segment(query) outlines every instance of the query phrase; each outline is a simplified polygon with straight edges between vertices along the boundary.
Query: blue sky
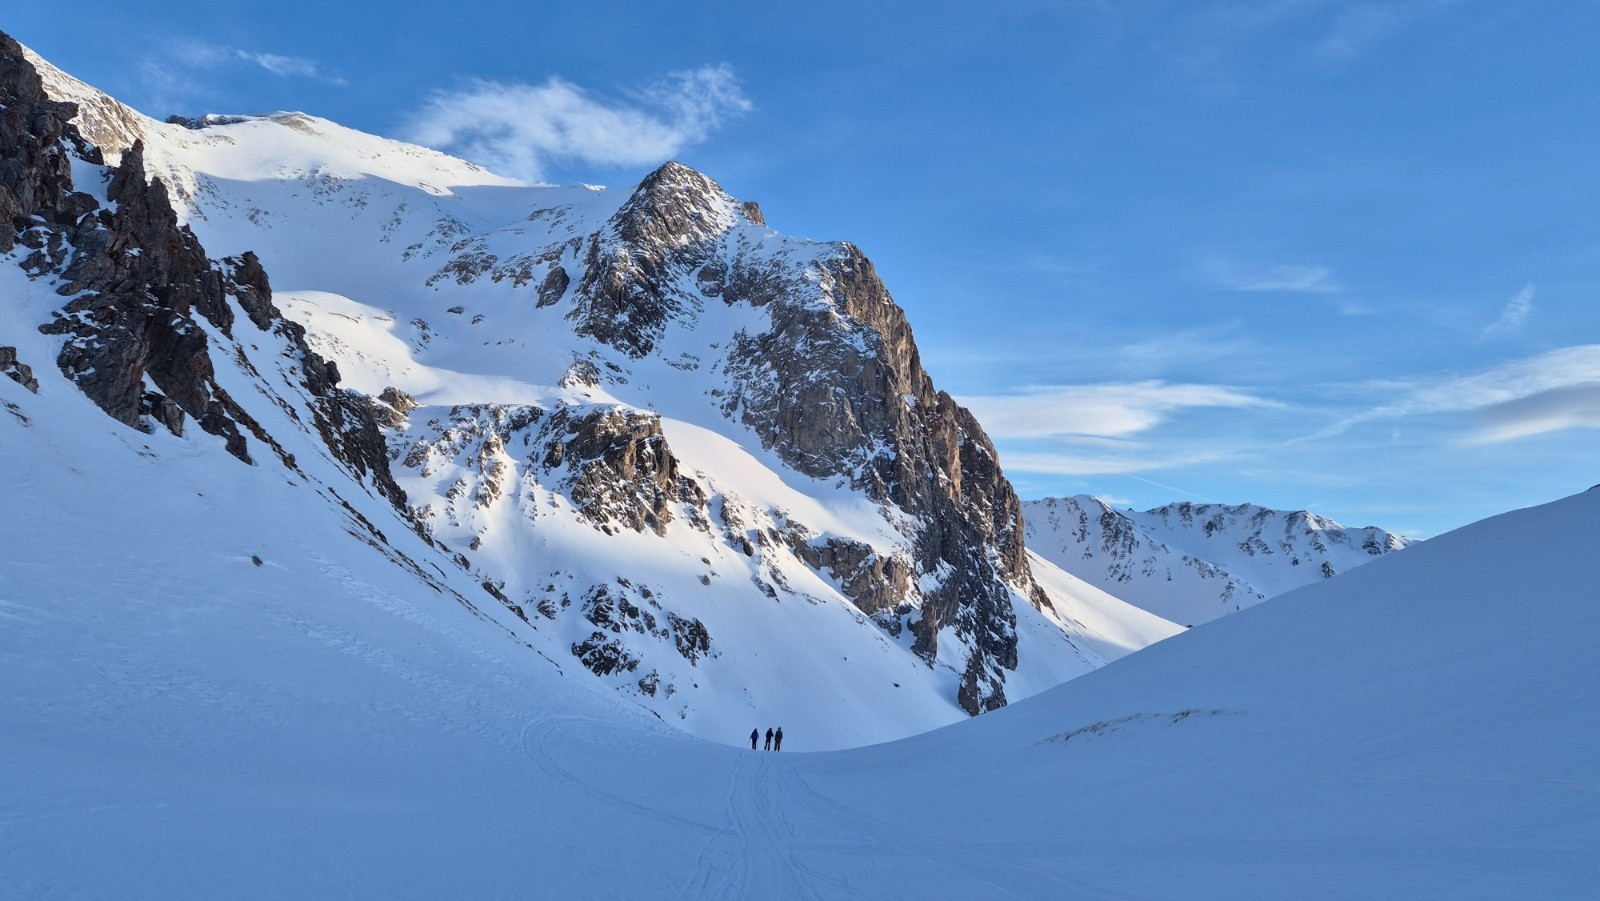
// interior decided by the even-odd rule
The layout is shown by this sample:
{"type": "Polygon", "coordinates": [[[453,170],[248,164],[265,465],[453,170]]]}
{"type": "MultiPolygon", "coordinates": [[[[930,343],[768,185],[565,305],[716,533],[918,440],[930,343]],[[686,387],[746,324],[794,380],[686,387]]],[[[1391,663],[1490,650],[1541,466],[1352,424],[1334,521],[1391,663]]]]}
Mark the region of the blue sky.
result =
{"type": "Polygon", "coordinates": [[[789,234],[854,241],[871,256],[911,319],[934,380],[979,412],[1023,496],[1090,492],[1141,508],[1184,498],[1310,509],[1342,521],[1428,536],[1494,513],[1576,492],[1600,480],[1600,153],[1600,4],[1589,2],[1270,0],[1252,3],[1071,0],[990,4],[789,3],[499,3],[251,4],[79,0],[69,21],[38,3],[6,12],[0,26],[69,71],[153,115],[300,109],[375,133],[424,139],[513,175],[624,186],[670,155],[707,172],[789,234]]]}

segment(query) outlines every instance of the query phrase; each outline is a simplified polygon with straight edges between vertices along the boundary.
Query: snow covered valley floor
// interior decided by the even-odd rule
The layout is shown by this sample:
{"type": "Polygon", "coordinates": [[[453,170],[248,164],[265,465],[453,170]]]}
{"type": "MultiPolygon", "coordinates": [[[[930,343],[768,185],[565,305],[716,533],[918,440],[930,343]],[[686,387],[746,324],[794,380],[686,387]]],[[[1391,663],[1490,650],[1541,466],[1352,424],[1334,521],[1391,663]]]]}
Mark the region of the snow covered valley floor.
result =
{"type": "MultiPolygon", "coordinates": [[[[805,754],[806,734],[791,728],[784,753],[754,752],[689,738],[590,680],[568,678],[506,638],[496,620],[404,583],[409,577],[376,548],[333,561],[315,549],[349,542],[334,508],[308,503],[292,531],[260,514],[272,472],[206,462],[217,455],[199,447],[172,473],[188,493],[114,466],[68,466],[25,445],[45,431],[8,432],[23,511],[61,499],[8,534],[0,625],[0,897],[1013,897],[1592,897],[1600,886],[1600,668],[1596,664],[1600,560],[1591,550],[1600,490],[1491,519],[1191,631],[1011,707],[910,739],[847,751],[805,754]],[[144,541],[146,555],[96,554],[112,542],[144,541]],[[119,504],[100,510],[80,501],[116,487],[119,504]]],[[[100,425],[75,446],[124,438],[100,425]]]]}

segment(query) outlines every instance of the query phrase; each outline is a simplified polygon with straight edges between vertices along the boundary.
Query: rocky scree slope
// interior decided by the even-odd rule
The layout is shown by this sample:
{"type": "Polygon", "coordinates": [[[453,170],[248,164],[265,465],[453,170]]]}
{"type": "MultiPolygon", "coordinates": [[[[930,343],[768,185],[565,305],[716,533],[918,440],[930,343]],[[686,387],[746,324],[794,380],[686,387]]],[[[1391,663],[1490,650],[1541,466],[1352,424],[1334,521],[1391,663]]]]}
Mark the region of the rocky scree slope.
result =
{"type": "Polygon", "coordinates": [[[1159,616],[1193,626],[1239,610],[1292,589],[1333,576],[1410,545],[1407,539],[1375,527],[1349,528],[1307,511],[1280,511],[1249,504],[1238,505],[1174,503],[1143,512],[1118,510],[1089,495],[1026,501],[1023,506],[1030,549],[1075,576],[1159,616]]]}
{"type": "MultiPolygon", "coordinates": [[[[358,133],[300,113],[155,123],[30,55],[47,93],[80,106],[83,132],[99,136],[126,185],[142,184],[162,233],[232,255],[211,271],[195,256],[179,278],[168,262],[138,277],[197,286],[165,306],[200,313],[200,331],[225,338],[233,323],[206,319],[221,295],[283,333],[322,415],[314,431],[456,565],[542,636],[630,698],[699,732],[718,733],[772,707],[853,710],[854,740],[891,737],[999,706],[1171,634],[1172,627],[1097,593],[1041,589],[1024,550],[1019,504],[982,429],[923,372],[908,325],[864,256],[852,246],[786,238],[767,228],[756,205],[737,202],[697,171],[669,162],[630,192],[520,185],[432,151],[358,133]],[[812,697],[793,687],[797,671],[814,680],[812,697]],[[331,389],[336,377],[377,400],[331,389]],[[306,329],[267,311],[273,301],[306,329]]],[[[133,413],[125,400],[107,411],[145,429],[172,404],[218,429],[253,432],[224,394],[162,387],[177,381],[161,373],[133,413]]],[[[814,713],[820,731],[842,718],[814,713]]],[[[63,334],[84,317],[61,316],[63,334]]],[[[149,359],[190,359],[163,350],[149,359]]]]}

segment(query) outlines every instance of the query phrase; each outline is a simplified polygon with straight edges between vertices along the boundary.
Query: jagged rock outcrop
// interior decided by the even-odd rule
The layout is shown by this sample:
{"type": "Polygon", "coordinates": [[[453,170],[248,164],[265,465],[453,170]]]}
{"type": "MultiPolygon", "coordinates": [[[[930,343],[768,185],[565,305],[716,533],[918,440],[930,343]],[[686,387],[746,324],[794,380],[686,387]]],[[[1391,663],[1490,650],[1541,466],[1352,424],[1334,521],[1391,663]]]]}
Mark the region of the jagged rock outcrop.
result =
{"type": "Polygon", "coordinates": [[[579,513],[604,531],[617,524],[637,532],[649,530],[664,535],[675,505],[682,502],[704,505],[704,498],[692,481],[681,478],[676,460],[667,444],[659,417],[619,408],[582,411],[563,407],[552,416],[547,433],[552,436],[543,463],[546,471],[565,470],[564,482],[579,513]]]}
{"type": "Polygon", "coordinates": [[[13,347],[0,347],[0,372],[34,393],[38,392],[39,385],[30,366],[20,361],[17,356],[17,349],[13,347]]]}
{"type": "MultiPolygon", "coordinates": [[[[92,148],[69,122],[77,111],[74,104],[49,100],[37,72],[24,56],[21,46],[4,33],[0,33],[0,253],[12,252],[20,236],[36,228],[42,232],[74,226],[81,217],[99,205],[92,196],[73,190],[69,145],[79,152],[84,159],[99,162],[98,151],[92,148]]],[[[47,233],[36,234],[31,245],[44,261],[52,253],[60,253],[59,236],[52,248],[47,233]]]]}
{"type": "MultiPolygon", "coordinates": [[[[615,406],[584,407],[560,406],[551,413],[532,405],[472,404],[452,407],[442,416],[433,416],[404,436],[390,456],[403,468],[426,478],[449,467],[460,471],[446,493],[449,502],[468,497],[475,507],[486,508],[504,496],[549,489],[564,495],[576,514],[604,534],[620,529],[664,535],[678,505],[690,505],[701,517],[707,502],[703,490],[682,472],[662,432],[659,416],[615,406]]],[[[409,413],[417,409],[407,396],[385,391],[383,407],[409,413]]]]}
{"type": "Polygon", "coordinates": [[[539,285],[537,306],[542,308],[552,306],[559,302],[566,292],[571,282],[570,276],[563,267],[557,265],[552,267],[539,285]]]}
{"type": "Polygon", "coordinates": [[[148,430],[152,419],[181,435],[184,413],[197,420],[205,431],[224,437],[230,453],[249,463],[248,447],[232,409],[236,406],[215,383],[205,333],[192,316],[200,313],[226,332],[233,316],[225,301],[228,279],[204,254],[192,232],[179,226],[162,185],[146,181],[138,143],[112,172],[105,194],[111,208],[102,207],[91,195],[74,190],[69,152],[94,165],[101,162],[100,152],[85,141],[71,122],[77,105],[50,100],[18,43],[0,34],[0,146],[7,160],[0,182],[0,249],[10,250],[18,241],[33,251],[22,264],[32,275],[58,274],[61,294],[73,298],[42,331],[68,336],[57,362],[64,373],[113,418],[136,428],[148,430]]]}
{"type": "Polygon", "coordinates": [[[910,591],[914,572],[911,562],[900,556],[882,554],[870,545],[844,538],[831,537],[823,541],[796,540],[791,542],[794,552],[814,568],[826,572],[838,581],[844,591],[861,611],[870,615],[893,609],[904,602],[910,591]]]}
{"type": "Polygon", "coordinates": [[[222,437],[228,452],[245,463],[254,463],[247,434],[277,450],[277,444],[217,382],[209,340],[200,318],[230,338],[235,324],[233,300],[257,329],[283,337],[300,364],[305,388],[318,401],[312,410],[316,426],[334,455],[401,509],[406,499],[389,472],[387,451],[370,401],[338,388],[338,368],[306,345],[304,328],[283,318],[273,303],[269,277],[252,251],[219,262],[209,258],[192,229],[180,223],[164,183],[147,177],[136,115],[108,98],[90,99],[96,106],[90,135],[116,145],[119,157],[105,184],[106,205],[73,185],[71,156],[96,167],[105,163],[100,149],[75,126],[78,105],[48,99],[38,70],[20,44],[0,32],[0,252],[9,252],[19,243],[33,251],[21,263],[32,276],[55,276],[60,294],[71,299],[39,330],[67,338],[56,361],[61,371],[112,418],[146,432],[157,423],[180,436],[189,417],[205,432],[222,437]]]}
{"type": "MultiPolygon", "coordinates": [[[[584,622],[594,630],[571,646],[571,653],[595,675],[605,677],[636,672],[644,661],[629,648],[628,636],[643,636],[672,648],[693,668],[701,658],[712,655],[711,638],[702,622],[663,609],[654,592],[646,586],[636,585],[626,578],[617,578],[614,583],[593,586],[583,597],[578,607],[584,622]]],[[[631,684],[651,697],[660,692],[669,697],[678,691],[676,684],[663,678],[659,671],[651,670],[631,684]]],[[[570,606],[570,599],[563,597],[562,606],[570,606]]]]}
{"type": "Polygon", "coordinates": [[[184,413],[196,419],[205,431],[224,437],[230,453],[250,463],[247,442],[229,408],[235,405],[216,384],[205,332],[193,316],[200,314],[225,333],[232,331],[233,313],[227,302],[228,279],[205,255],[193,233],[179,225],[162,184],[145,180],[141,145],[135,144],[112,174],[106,194],[114,209],[102,209],[81,218],[67,238],[75,251],[62,272],[61,294],[73,297],[54,321],[40,328],[48,333],[68,335],[57,364],[86,394],[114,418],[136,428],[148,429],[147,416],[152,416],[180,435],[184,413]],[[146,390],[146,377],[155,389],[146,390]]]}

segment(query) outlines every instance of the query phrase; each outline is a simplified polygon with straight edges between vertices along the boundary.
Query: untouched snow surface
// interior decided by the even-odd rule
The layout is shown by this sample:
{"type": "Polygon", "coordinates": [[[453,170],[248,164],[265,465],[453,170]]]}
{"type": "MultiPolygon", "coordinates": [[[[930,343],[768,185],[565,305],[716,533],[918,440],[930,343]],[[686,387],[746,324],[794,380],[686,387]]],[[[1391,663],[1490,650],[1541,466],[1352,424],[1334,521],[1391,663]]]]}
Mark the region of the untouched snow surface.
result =
{"type": "Polygon", "coordinates": [[[813,736],[793,722],[748,722],[787,727],[784,753],[751,752],[693,738],[652,719],[594,680],[569,678],[512,640],[493,605],[475,615],[352,538],[334,506],[268,468],[239,466],[198,437],[136,436],[53,378],[37,397],[0,378],[0,455],[11,513],[0,607],[0,897],[166,897],[189,896],[1020,898],[1055,897],[1591,897],[1600,890],[1600,670],[1597,666],[1600,490],[1491,519],[1192,631],[1009,708],[918,737],[852,751],[804,754],[813,736]],[[285,491],[306,502],[283,513],[285,491]]]}

